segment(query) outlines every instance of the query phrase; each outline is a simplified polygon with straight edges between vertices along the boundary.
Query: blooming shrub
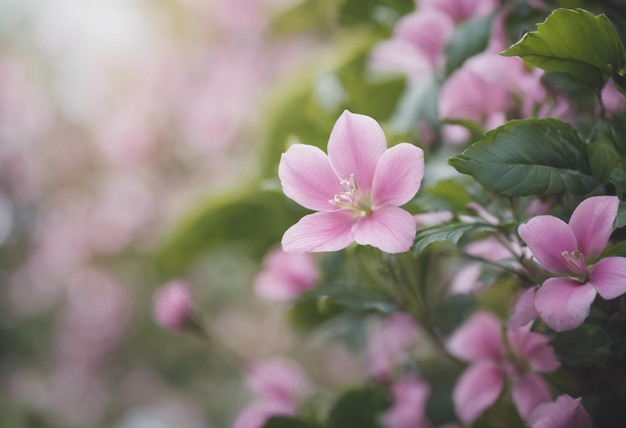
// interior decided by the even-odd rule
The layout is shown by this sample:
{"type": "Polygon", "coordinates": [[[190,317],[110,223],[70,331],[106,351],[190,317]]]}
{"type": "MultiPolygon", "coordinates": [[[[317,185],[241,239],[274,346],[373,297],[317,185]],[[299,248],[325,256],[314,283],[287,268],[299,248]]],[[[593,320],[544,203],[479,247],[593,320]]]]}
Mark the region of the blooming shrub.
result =
{"type": "Polygon", "coordinates": [[[15,350],[0,358],[1,387],[18,405],[0,406],[0,425],[101,426],[164,426],[227,426],[238,428],[621,427],[626,419],[626,59],[626,8],[620,0],[566,2],[547,0],[386,0],[218,1],[215,6],[189,0],[172,22],[198,15],[216,20],[209,35],[202,20],[184,34],[194,46],[147,60],[116,101],[84,113],[66,106],[51,115],[45,102],[33,95],[29,86],[0,65],[0,74],[20,92],[0,82],[0,137],[12,144],[0,147],[0,241],[4,280],[1,325],[29,337],[28,314],[56,332],[52,353],[37,336],[43,356],[35,369],[17,354],[31,349],[13,334],[0,335],[15,350]],[[116,177],[120,170],[139,174],[96,189],[76,201],[66,196],[35,203],[40,219],[30,221],[28,205],[76,180],[69,172],[51,186],[34,172],[16,141],[52,136],[43,125],[73,112],[76,116],[58,128],[95,127],[71,134],[74,139],[93,138],[97,162],[79,150],[74,158],[49,152],[54,161],[116,177]],[[210,176],[217,191],[181,211],[196,193],[188,189],[210,176]],[[220,49],[204,55],[197,34],[223,45],[242,42],[241,50],[220,49]],[[132,288],[110,278],[125,278],[128,284],[166,284],[157,289],[132,288]],[[250,99],[269,87],[268,103],[258,107],[250,99]],[[270,83],[267,79],[282,63],[288,71],[270,83]],[[186,416],[176,416],[164,403],[181,405],[186,416]],[[176,172],[205,171],[186,182],[176,172]],[[51,302],[63,303],[51,324],[51,302]],[[289,62],[299,54],[307,58],[306,67],[289,62]],[[255,123],[248,130],[237,127],[245,117],[255,123]],[[145,319],[178,334],[165,335],[145,319]],[[263,7],[275,8],[271,19],[262,16],[263,7]],[[107,372],[115,359],[124,366],[107,372]],[[165,183],[176,183],[164,197],[165,183]],[[161,175],[146,178],[152,168],[161,175]]]}

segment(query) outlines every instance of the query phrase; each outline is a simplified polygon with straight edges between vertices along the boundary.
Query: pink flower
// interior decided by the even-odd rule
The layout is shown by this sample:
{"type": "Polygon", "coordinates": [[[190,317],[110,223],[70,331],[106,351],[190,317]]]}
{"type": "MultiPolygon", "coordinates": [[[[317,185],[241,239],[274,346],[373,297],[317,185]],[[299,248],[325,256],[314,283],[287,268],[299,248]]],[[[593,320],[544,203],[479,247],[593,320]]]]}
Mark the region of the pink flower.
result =
{"type": "Polygon", "coordinates": [[[259,402],[254,402],[241,409],[233,421],[232,428],[262,428],[269,419],[275,416],[292,416],[296,414],[296,410],[295,407],[278,402],[266,401],[257,401],[259,402]]]}
{"type": "Polygon", "coordinates": [[[457,414],[462,421],[469,425],[488,408],[494,404],[502,392],[507,378],[512,382],[512,400],[522,418],[527,418],[537,405],[551,399],[550,389],[544,379],[536,372],[551,372],[559,366],[552,349],[548,344],[548,337],[524,329],[508,330],[506,334],[507,345],[503,340],[500,321],[490,314],[481,311],[474,315],[452,335],[447,345],[449,352],[458,358],[469,361],[470,365],[459,378],[453,392],[453,401],[457,414]]]}
{"type": "Polygon", "coordinates": [[[553,402],[544,403],[538,406],[531,414],[528,419],[531,428],[592,428],[592,423],[591,418],[582,405],[581,398],[575,399],[568,395],[561,395],[553,402]]]}
{"type": "Polygon", "coordinates": [[[310,254],[297,254],[287,253],[280,249],[274,250],[265,257],[263,270],[258,273],[254,281],[254,288],[257,294],[263,298],[272,301],[285,302],[292,301],[304,292],[315,286],[318,280],[318,275],[315,263],[310,254]]]}
{"type": "Polygon", "coordinates": [[[498,6],[498,0],[417,0],[421,10],[430,9],[435,9],[443,11],[455,20],[459,21],[467,19],[486,15],[494,11],[498,6]]]}
{"type": "Polygon", "coordinates": [[[427,426],[425,411],[426,402],[430,393],[430,386],[416,376],[408,376],[393,385],[392,392],[394,403],[385,413],[382,418],[383,424],[386,428],[423,428],[427,426]]]}
{"type": "Polygon", "coordinates": [[[247,386],[256,396],[254,401],[240,411],[233,423],[233,428],[261,428],[271,417],[281,415],[295,415],[297,410],[297,401],[311,390],[311,384],[308,377],[297,364],[291,361],[278,359],[270,361],[255,361],[248,368],[248,372],[245,377],[245,382],[247,386]]]}
{"type": "Polygon", "coordinates": [[[409,251],[415,237],[416,225],[412,215],[399,207],[412,199],[420,187],[424,171],[423,150],[411,144],[402,143],[388,149],[383,131],[376,121],[369,117],[344,111],[336,123],[328,141],[328,156],[317,147],[299,144],[292,145],[282,156],[279,166],[279,175],[284,193],[304,207],[318,212],[306,216],[285,232],[282,241],[283,249],[287,252],[298,253],[342,250],[354,241],[362,245],[371,245],[391,254],[409,251]]]}
{"type": "Polygon", "coordinates": [[[369,339],[368,348],[370,359],[370,371],[373,376],[379,379],[386,379],[390,377],[394,366],[407,358],[410,349],[417,343],[418,337],[417,323],[411,315],[404,313],[394,313],[382,321],[372,332],[369,339]]]}
{"type": "Polygon", "coordinates": [[[509,328],[520,328],[530,323],[539,315],[536,310],[534,302],[536,292],[536,288],[530,288],[519,295],[514,307],[508,323],[509,328]]]}
{"type": "Polygon", "coordinates": [[[423,11],[417,11],[404,17],[399,20],[394,30],[393,38],[377,45],[372,52],[371,65],[377,70],[402,72],[409,77],[414,78],[432,74],[444,64],[444,46],[454,29],[454,22],[449,16],[435,9],[423,11]]]}
{"type": "Polygon", "coordinates": [[[256,394],[257,397],[264,401],[279,402],[295,407],[298,398],[306,395],[311,390],[311,383],[308,377],[296,363],[288,360],[277,360],[267,361],[257,361],[250,364],[245,378],[245,382],[249,390],[256,394]]]}
{"type": "Polygon", "coordinates": [[[174,280],[169,282],[155,292],[154,297],[154,313],[155,321],[163,327],[173,330],[182,330],[191,319],[192,310],[191,305],[191,298],[186,284],[180,280],[174,280]]]}
{"type": "Polygon", "coordinates": [[[589,313],[590,307],[597,294],[606,299],[612,299],[626,293],[626,257],[608,257],[598,260],[601,253],[607,247],[617,213],[619,202],[617,197],[609,196],[598,196],[589,198],[580,203],[573,213],[568,224],[558,218],[548,215],[537,216],[519,227],[519,234],[526,243],[539,264],[549,271],[561,275],[546,280],[536,293],[534,301],[536,310],[549,327],[557,331],[571,330],[582,324],[589,313]]]}

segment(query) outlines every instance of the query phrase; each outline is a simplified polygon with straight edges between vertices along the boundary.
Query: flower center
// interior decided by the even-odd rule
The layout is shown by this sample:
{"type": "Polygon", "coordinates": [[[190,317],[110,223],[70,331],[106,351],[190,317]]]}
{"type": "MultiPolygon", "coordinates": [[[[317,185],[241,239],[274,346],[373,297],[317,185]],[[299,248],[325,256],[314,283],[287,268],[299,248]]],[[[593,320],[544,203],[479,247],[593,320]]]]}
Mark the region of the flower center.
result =
{"type": "Polygon", "coordinates": [[[582,282],[587,282],[589,275],[589,269],[585,263],[584,256],[579,250],[576,250],[572,252],[564,251],[561,255],[565,260],[571,272],[577,276],[582,282]]]}
{"type": "Polygon", "coordinates": [[[342,192],[334,195],[333,199],[329,200],[329,202],[342,209],[354,211],[356,217],[361,217],[370,214],[372,210],[369,195],[365,195],[358,191],[358,187],[355,181],[354,174],[352,174],[346,179],[341,179],[339,183],[342,190],[342,192]]]}

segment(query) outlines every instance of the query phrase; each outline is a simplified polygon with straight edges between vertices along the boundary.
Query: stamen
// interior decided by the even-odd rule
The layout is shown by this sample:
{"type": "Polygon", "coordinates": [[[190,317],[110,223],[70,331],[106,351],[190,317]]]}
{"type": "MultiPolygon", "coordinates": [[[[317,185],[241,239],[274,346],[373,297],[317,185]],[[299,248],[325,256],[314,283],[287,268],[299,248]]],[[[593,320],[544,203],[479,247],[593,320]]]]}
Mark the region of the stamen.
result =
{"type": "Polygon", "coordinates": [[[582,281],[587,281],[589,274],[589,270],[585,263],[584,256],[579,250],[576,250],[572,252],[565,251],[561,254],[567,263],[572,272],[579,277],[582,281]]]}
{"type": "Polygon", "coordinates": [[[359,217],[368,214],[371,209],[368,195],[361,195],[356,184],[354,174],[352,174],[346,179],[341,179],[339,182],[342,192],[335,195],[329,202],[340,208],[354,211],[356,216],[359,217]]]}

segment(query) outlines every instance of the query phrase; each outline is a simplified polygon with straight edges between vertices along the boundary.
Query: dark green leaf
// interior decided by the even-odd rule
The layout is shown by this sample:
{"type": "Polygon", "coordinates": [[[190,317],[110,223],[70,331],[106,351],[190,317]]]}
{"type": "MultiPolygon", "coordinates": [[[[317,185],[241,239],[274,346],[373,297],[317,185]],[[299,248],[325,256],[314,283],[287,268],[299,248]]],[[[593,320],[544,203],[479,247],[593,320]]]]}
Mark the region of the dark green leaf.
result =
{"type": "Polygon", "coordinates": [[[626,226],[626,202],[620,202],[619,204],[618,211],[614,224],[614,229],[620,228],[624,226],[626,226]]]}
{"type": "Polygon", "coordinates": [[[553,342],[554,349],[562,361],[570,365],[578,367],[585,366],[591,366],[601,364],[610,354],[611,339],[607,331],[597,324],[584,324],[574,330],[558,333],[553,342]]]}
{"type": "Polygon", "coordinates": [[[437,329],[444,334],[450,334],[462,324],[476,308],[477,301],[473,294],[458,294],[452,296],[447,299],[439,301],[436,306],[434,312],[434,318],[433,322],[437,329]]]}
{"type": "Polygon", "coordinates": [[[371,288],[366,287],[361,284],[354,284],[346,282],[325,285],[317,287],[310,292],[309,297],[340,305],[350,310],[365,312],[371,312],[392,313],[398,308],[389,297],[381,291],[371,288]]]}
{"type": "Polygon", "coordinates": [[[381,22],[385,22],[389,24],[400,16],[405,14],[413,10],[416,4],[411,0],[342,0],[342,4],[339,10],[339,24],[346,26],[350,26],[362,24],[369,24],[381,22]]]}
{"type": "Polygon", "coordinates": [[[595,16],[591,13],[582,9],[555,9],[545,22],[537,25],[537,31],[529,32],[518,42],[501,54],[508,56],[519,56],[529,65],[538,67],[548,72],[562,72],[570,74],[599,90],[603,85],[604,77],[614,70],[622,70],[624,66],[624,48],[618,33],[609,19],[604,15],[595,16]]]}
{"type": "Polygon", "coordinates": [[[610,175],[609,180],[612,183],[619,189],[623,192],[626,191],[626,169],[622,168],[623,167],[618,167],[613,170],[610,175]]]}
{"type": "Polygon", "coordinates": [[[454,223],[450,224],[444,224],[420,230],[417,232],[413,247],[413,254],[418,255],[424,251],[430,244],[443,241],[449,241],[454,244],[457,244],[464,235],[469,232],[484,232],[497,230],[495,227],[487,224],[467,223],[454,223]]]}
{"type": "Polygon", "coordinates": [[[565,192],[582,195],[589,193],[600,185],[600,181],[590,175],[585,144],[579,134],[571,125],[556,119],[535,119],[513,120],[487,133],[483,139],[477,142],[460,154],[451,158],[449,163],[460,172],[470,175],[488,190],[508,197],[523,196],[545,196],[559,194],[565,192]]]}
{"type": "Polygon", "coordinates": [[[446,63],[446,75],[448,75],[461,66],[465,60],[483,51],[486,47],[490,39],[493,17],[493,15],[487,15],[463,22],[455,27],[454,32],[446,44],[445,50],[447,62],[446,63]]]}
{"type": "Polygon", "coordinates": [[[353,389],[346,392],[337,400],[331,409],[326,424],[327,428],[346,428],[350,427],[367,428],[382,428],[379,422],[381,415],[391,404],[391,400],[388,393],[384,390],[372,387],[361,387],[363,388],[353,389]]]}
{"type": "Polygon", "coordinates": [[[319,425],[313,424],[309,422],[298,418],[286,416],[274,416],[269,419],[263,426],[263,428],[319,428],[319,425]]]}
{"type": "Polygon", "coordinates": [[[295,328],[302,331],[307,331],[315,328],[343,313],[345,308],[324,298],[306,295],[298,299],[288,311],[287,314],[290,324],[295,328]]]}
{"type": "Polygon", "coordinates": [[[604,183],[608,180],[612,173],[619,163],[620,158],[618,152],[611,143],[599,142],[595,142],[589,146],[588,150],[589,159],[592,175],[604,183]]]}

